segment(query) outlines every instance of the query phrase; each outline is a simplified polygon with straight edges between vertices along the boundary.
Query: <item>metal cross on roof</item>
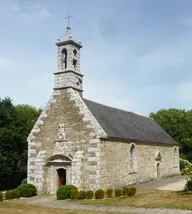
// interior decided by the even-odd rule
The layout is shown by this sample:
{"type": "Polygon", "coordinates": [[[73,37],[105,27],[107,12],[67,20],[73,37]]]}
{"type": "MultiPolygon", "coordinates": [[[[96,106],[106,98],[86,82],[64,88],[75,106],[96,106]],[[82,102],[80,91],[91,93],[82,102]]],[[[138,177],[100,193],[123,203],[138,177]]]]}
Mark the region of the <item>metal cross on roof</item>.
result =
{"type": "Polygon", "coordinates": [[[68,16],[64,18],[67,19],[68,19],[68,26],[70,26],[70,18],[73,16],[68,15],[68,16]]]}

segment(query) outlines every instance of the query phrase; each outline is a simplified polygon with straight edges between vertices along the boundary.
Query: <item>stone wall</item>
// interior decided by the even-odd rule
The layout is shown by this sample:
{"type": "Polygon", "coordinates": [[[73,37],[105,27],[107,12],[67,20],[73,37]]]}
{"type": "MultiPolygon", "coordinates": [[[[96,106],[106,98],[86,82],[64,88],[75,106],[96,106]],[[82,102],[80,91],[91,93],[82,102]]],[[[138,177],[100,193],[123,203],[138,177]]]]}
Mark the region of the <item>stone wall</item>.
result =
{"type": "Polygon", "coordinates": [[[51,185],[51,189],[48,188],[52,182],[50,179],[55,180],[56,176],[55,174],[58,167],[54,164],[60,165],[60,168],[66,168],[66,164],[71,166],[71,168],[67,170],[70,171],[70,177],[67,182],[77,185],[81,189],[85,188],[90,189],[88,188],[94,189],[99,187],[100,170],[100,137],[106,137],[106,134],[93,116],[83,101],[78,92],[72,89],[55,90],[53,95],[37,121],[28,138],[28,182],[34,184],[37,188],[39,192],[48,192],[53,193],[57,188],[57,182],[51,185]],[[71,160],[71,163],[65,162],[65,156],[67,160],[71,160]],[[59,159],[63,156],[62,160],[59,159]]]}
{"type": "Polygon", "coordinates": [[[37,121],[28,138],[28,182],[33,184],[37,187],[38,192],[47,193],[55,193],[58,187],[58,180],[57,169],[61,168],[66,169],[67,175],[67,183],[74,184],[80,189],[93,189],[113,187],[126,185],[156,179],[159,173],[161,177],[179,174],[179,149],[175,145],[134,143],[118,142],[106,140],[100,140],[100,138],[107,138],[106,134],[85,104],[78,92],[70,88],[68,89],[55,90],[47,105],[37,121]],[[157,171],[157,163],[159,166],[157,171]]]}
{"type": "Polygon", "coordinates": [[[54,87],[55,89],[62,88],[70,87],[75,88],[81,91],[83,90],[82,83],[83,81],[82,76],[78,75],[79,74],[71,71],[67,73],[66,72],[56,73],[55,72],[54,87]]]}
{"type": "Polygon", "coordinates": [[[160,177],[170,176],[179,174],[180,171],[179,166],[179,148],[173,145],[157,144],[132,143],[109,141],[103,141],[101,150],[104,154],[100,161],[102,166],[101,179],[101,188],[116,187],[125,185],[134,184],[140,182],[145,182],[153,179],[157,179],[157,165],[159,162],[159,167],[160,177]],[[133,166],[131,166],[131,157],[130,150],[133,145],[135,148],[134,155],[132,156],[133,160],[133,166]]]}

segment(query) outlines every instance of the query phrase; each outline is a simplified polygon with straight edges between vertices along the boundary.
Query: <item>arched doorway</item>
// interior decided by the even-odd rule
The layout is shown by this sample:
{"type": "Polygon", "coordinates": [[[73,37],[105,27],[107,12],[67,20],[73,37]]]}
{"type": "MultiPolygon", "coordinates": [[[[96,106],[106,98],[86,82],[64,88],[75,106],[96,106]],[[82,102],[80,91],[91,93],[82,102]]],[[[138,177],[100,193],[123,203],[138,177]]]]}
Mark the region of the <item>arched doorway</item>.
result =
{"type": "Polygon", "coordinates": [[[62,155],[54,155],[47,160],[46,166],[47,170],[46,177],[46,192],[50,194],[55,194],[58,188],[66,184],[70,184],[71,182],[72,173],[71,170],[71,162],[72,162],[70,158],[66,156],[62,155]]]}
{"type": "Polygon", "coordinates": [[[58,179],[58,187],[60,187],[64,185],[66,185],[66,169],[62,168],[58,168],[60,169],[57,169],[58,179]]]}
{"type": "Polygon", "coordinates": [[[160,163],[157,163],[157,179],[160,179],[160,163]]]}

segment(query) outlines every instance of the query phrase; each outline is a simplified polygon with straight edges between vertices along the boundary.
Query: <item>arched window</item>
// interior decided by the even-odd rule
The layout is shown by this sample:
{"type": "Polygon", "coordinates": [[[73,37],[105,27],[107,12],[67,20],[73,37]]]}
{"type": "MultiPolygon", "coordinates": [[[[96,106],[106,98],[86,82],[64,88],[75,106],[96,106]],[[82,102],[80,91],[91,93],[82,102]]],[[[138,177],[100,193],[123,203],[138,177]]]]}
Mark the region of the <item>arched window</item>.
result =
{"type": "Polygon", "coordinates": [[[136,164],[135,163],[136,159],[135,154],[136,147],[135,149],[135,144],[132,144],[130,148],[130,168],[134,169],[136,164]]]}
{"type": "Polygon", "coordinates": [[[74,70],[76,70],[77,60],[73,59],[73,62],[74,70]]]}
{"type": "Polygon", "coordinates": [[[66,69],[67,67],[67,49],[63,48],[65,49],[62,49],[62,69],[66,69]]]}
{"type": "Polygon", "coordinates": [[[177,148],[175,146],[174,151],[174,166],[177,166],[177,148]]]}
{"type": "Polygon", "coordinates": [[[73,51],[74,56],[76,56],[77,52],[77,50],[75,48],[73,51]]]}

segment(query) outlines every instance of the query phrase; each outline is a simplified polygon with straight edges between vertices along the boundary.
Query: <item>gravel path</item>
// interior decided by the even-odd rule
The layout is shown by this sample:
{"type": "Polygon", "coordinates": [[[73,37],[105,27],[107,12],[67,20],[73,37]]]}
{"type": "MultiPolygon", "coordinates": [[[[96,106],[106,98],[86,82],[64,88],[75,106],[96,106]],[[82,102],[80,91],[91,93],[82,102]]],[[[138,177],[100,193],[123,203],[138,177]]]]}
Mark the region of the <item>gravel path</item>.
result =
{"type": "Polygon", "coordinates": [[[128,213],[128,212],[140,214],[192,214],[192,211],[175,209],[170,209],[150,208],[139,208],[129,207],[109,206],[100,206],[82,205],[76,204],[66,201],[59,201],[54,197],[42,197],[44,198],[37,197],[33,197],[35,198],[20,199],[25,203],[31,205],[43,206],[44,207],[57,208],[71,210],[87,210],[101,212],[106,212],[111,213],[115,212],[124,213],[128,213]]]}
{"type": "Polygon", "coordinates": [[[153,181],[151,182],[140,184],[137,185],[138,188],[143,189],[154,189],[165,190],[178,191],[183,190],[186,183],[186,180],[187,176],[177,176],[179,177],[174,177],[158,180],[153,181]]]}

